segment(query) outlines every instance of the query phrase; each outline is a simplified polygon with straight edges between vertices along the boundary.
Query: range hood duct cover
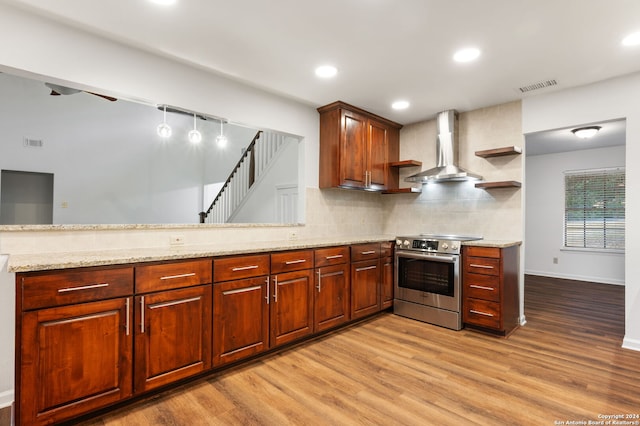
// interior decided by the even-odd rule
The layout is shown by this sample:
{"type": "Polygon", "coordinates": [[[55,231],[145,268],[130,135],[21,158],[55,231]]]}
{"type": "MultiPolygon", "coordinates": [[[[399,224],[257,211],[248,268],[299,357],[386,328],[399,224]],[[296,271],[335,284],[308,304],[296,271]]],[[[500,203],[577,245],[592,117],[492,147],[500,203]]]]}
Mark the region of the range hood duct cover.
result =
{"type": "Polygon", "coordinates": [[[420,182],[424,183],[433,182],[462,181],[473,179],[481,180],[482,176],[467,171],[457,166],[458,158],[458,120],[457,111],[453,110],[447,110],[438,114],[437,119],[437,140],[436,153],[438,160],[437,166],[405,178],[405,182],[420,182]]]}

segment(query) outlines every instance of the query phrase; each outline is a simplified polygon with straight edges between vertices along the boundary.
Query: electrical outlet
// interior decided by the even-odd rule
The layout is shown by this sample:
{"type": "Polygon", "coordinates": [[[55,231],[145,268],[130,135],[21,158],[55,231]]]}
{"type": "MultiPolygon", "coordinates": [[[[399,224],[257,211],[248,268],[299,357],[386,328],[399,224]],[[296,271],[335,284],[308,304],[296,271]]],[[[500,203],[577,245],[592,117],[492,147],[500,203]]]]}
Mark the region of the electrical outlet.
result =
{"type": "Polygon", "coordinates": [[[169,244],[173,246],[184,245],[184,236],[182,235],[173,235],[170,237],[170,241],[169,244]]]}
{"type": "Polygon", "coordinates": [[[559,258],[555,257],[553,259],[553,264],[558,264],[558,259],[559,258]]]}
{"type": "Polygon", "coordinates": [[[297,240],[297,233],[295,232],[289,232],[288,237],[289,240],[297,240]]]}

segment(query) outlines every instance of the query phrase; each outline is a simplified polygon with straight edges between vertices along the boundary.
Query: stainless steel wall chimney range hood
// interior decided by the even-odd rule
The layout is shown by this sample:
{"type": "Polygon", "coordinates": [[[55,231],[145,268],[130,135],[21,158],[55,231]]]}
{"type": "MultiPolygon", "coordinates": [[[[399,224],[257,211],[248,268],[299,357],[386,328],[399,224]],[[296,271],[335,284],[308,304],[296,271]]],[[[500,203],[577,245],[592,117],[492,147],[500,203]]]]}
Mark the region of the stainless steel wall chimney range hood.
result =
{"type": "Polygon", "coordinates": [[[458,158],[458,120],[457,111],[453,110],[447,110],[438,114],[437,119],[437,139],[436,154],[438,159],[437,166],[405,178],[405,182],[420,182],[424,183],[433,182],[462,181],[473,179],[482,180],[481,176],[467,171],[457,166],[458,158]]]}

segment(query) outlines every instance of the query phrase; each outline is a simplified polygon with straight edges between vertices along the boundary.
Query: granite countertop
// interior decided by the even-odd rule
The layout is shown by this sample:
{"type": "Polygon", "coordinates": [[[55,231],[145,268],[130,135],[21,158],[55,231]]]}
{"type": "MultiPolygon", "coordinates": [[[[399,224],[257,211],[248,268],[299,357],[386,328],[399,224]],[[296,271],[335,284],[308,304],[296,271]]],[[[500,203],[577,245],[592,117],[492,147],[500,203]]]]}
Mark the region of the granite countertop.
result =
{"type": "Polygon", "coordinates": [[[523,241],[513,240],[476,240],[472,241],[465,241],[460,244],[467,246],[477,246],[488,247],[501,248],[505,248],[513,246],[521,245],[523,241]]]}
{"type": "Polygon", "coordinates": [[[338,237],[323,239],[318,238],[310,239],[256,242],[237,244],[188,245],[175,247],[122,249],[92,251],[40,253],[10,255],[7,264],[8,272],[24,272],[96,266],[124,264],[168,260],[175,260],[195,258],[267,252],[325,247],[373,242],[393,241],[396,237],[388,235],[375,235],[371,236],[347,237],[338,237]]]}

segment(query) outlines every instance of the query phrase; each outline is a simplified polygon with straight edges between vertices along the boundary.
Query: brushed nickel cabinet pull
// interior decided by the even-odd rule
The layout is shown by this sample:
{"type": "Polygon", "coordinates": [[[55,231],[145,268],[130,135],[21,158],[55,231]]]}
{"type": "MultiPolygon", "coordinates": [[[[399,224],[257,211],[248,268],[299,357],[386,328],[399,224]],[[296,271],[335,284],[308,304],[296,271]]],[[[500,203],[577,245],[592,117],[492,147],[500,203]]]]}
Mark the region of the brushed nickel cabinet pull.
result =
{"type": "Polygon", "coordinates": [[[126,335],[129,336],[130,332],[130,298],[127,298],[125,303],[126,311],[126,316],[125,314],[126,322],[125,327],[126,331],[126,335]]]}
{"type": "Polygon", "coordinates": [[[367,270],[375,269],[378,267],[374,265],[375,266],[364,267],[360,268],[356,268],[356,272],[366,271],[367,270]]]}
{"type": "Polygon", "coordinates": [[[145,297],[143,295],[140,300],[141,310],[141,316],[140,329],[142,334],[144,334],[145,330],[145,323],[144,325],[145,319],[145,300],[144,302],[145,297]]]}
{"type": "Polygon", "coordinates": [[[306,259],[298,259],[300,260],[286,261],[285,264],[288,265],[297,264],[306,262],[306,259]]]}
{"type": "Polygon", "coordinates": [[[256,290],[261,289],[261,286],[255,286],[251,287],[232,290],[225,291],[224,290],[223,295],[231,295],[236,294],[253,291],[256,290]]]}
{"type": "Polygon", "coordinates": [[[316,287],[319,294],[321,291],[321,280],[322,276],[321,271],[319,268],[317,272],[318,276],[318,285],[316,287]]]}
{"type": "Polygon", "coordinates": [[[470,312],[476,314],[484,316],[492,317],[495,315],[488,313],[484,312],[475,310],[470,310],[470,312]]]}
{"type": "Polygon", "coordinates": [[[363,255],[369,255],[374,254],[377,252],[374,250],[370,250],[372,251],[366,251],[360,253],[363,255]]]}
{"type": "Polygon", "coordinates": [[[196,274],[195,272],[191,273],[188,273],[176,275],[168,276],[164,276],[159,279],[161,280],[166,280],[179,278],[183,278],[193,276],[197,275],[196,274]]]}
{"type": "Polygon", "coordinates": [[[468,266],[479,268],[490,269],[494,269],[494,267],[489,265],[471,264],[468,266]]]}
{"type": "Polygon", "coordinates": [[[256,265],[249,265],[251,266],[237,267],[232,268],[232,272],[241,271],[255,269],[256,269],[260,266],[256,265]]]}
{"type": "Polygon", "coordinates": [[[266,300],[266,304],[269,305],[270,303],[270,278],[267,276],[265,280],[266,282],[266,294],[265,298],[266,300]]]}
{"type": "Polygon", "coordinates": [[[473,288],[485,290],[494,291],[495,289],[496,288],[483,286],[472,284],[471,283],[470,287],[473,288]]]}
{"type": "Polygon", "coordinates": [[[202,299],[199,295],[198,297],[188,298],[190,299],[185,299],[158,304],[154,305],[150,305],[149,308],[150,310],[167,307],[197,301],[202,299]]]}
{"type": "Polygon", "coordinates": [[[339,255],[333,255],[324,257],[327,259],[325,260],[329,260],[341,258],[344,256],[341,254],[337,254],[339,255]]]}
{"type": "Polygon", "coordinates": [[[58,289],[58,293],[63,293],[77,291],[93,289],[106,287],[109,286],[109,283],[101,283],[97,284],[94,284],[82,286],[74,287],[70,287],[66,288],[58,289]]]}
{"type": "Polygon", "coordinates": [[[277,303],[278,289],[278,282],[277,275],[273,277],[274,283],[274,303],[277,303]]]}

